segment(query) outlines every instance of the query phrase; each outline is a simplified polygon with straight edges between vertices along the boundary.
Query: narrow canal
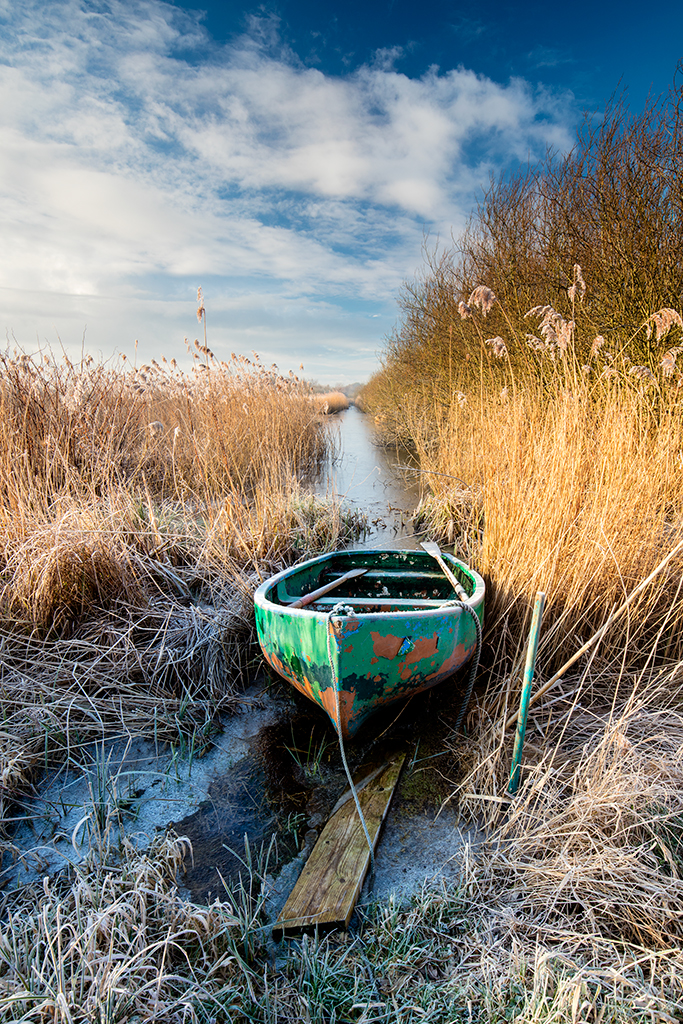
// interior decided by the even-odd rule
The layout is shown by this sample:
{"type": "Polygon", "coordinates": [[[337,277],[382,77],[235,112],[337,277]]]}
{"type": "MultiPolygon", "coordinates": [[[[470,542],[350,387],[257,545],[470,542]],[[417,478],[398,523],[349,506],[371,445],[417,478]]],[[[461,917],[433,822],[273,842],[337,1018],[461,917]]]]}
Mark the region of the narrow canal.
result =
{"type": "MultiPolygon", "coordinates": [[[[195,861],[184,880],[194,899],[203,902],[217,895],[217,865],[223,878],[229,878],[239,871],[246,835],[252,847],[265,848],[275,834],[278,847],[270,852],[275,875],[287,864],[275,885],[275,897],[286,896],[339,796],[347,787],[334,730],[323,712],[263,667],[255,686],[272,717],[251,736],[249,753],[236,767],[210,786],[209,797],[193,814],[175,823],[176,831],[192,839],[195,861]]],[[[410,473],[393,451],[377,445],[372,419],[353,406],[329,419],[327,427],[332,436],[334,455],[309,487],[317,496],[332,499],[366,516],[368,530],[350,546],[366,548],[414,548],[420,543],[412,527],[412,514],[420,498],[419,475],[410,473]]],[[[382,760],[385,753],[414,731],[410,718],[392,728],[397,708],[374,714],[371,727],[362,731],[348,752],[353,769],[362,771],[382,760]],[[388,728],[387,739],[378,743],[377,737],[388,728]]]]}
{"type": "Polygon", "coordinates": [[[314,486],[315,493],[323,497],[333,497],[366,516],[369,528],[367,534],[351,546],[366,548],[414,548],[420,543],[412,528],[411,516],[420,499],[420,477],[408,458],[401,460],[394,450],[381,447],[377,444],[372,418],[364,414],[353,404],[349,409],[330,418],[328,428],[334,441],[336,456],[329,461],[314,486]]]}
{"type": "MultiPolygon", "coordinates": [[[[119,825],[143,847],[156,830],[169,828],[191,840],[194,854],[179,882],[184,893],[201,904],[225,896],[225,886],[248,873],[248,862],[269,880],[273,916],[288,894],[334,804],[347,786],[334,730],[322,712],[278,678],[271,676],[257,657],[255,676],[244,696],[244,711],[226,720],[213,748],[199,761],[166,754],[143,740],[106,742],[93,755],[93,769],[66,772],[43,784],[29,829],[19,829],[14,842],[23,855],[2,873],[8,885],[64,870],[88,855],[88,830],[80,828],[81,845],[73,841],[74,827],[84,820],[94,788],[105,789],[117,821],[125,802],[127,821],[119,825]]],[[[444,686],[415,698],[407,715],[397,705],[373,716],[372,729],[365,728],[348,751],[352,769],[366,771],[399,745],[411,747],[404,777],[388,819],[377,860],[376,894],[418,885],[427,877],[456,871],[453,858],[463,841],[450,809],[437,816],[455,769],[452,753],[442,747],[443,728],[434,728],[435,722],[448,714],[448,695],[444,686]]],[[[329,421],[336,454],[311,486],[318,496],[334,497],[367,516],[368,529],[354,546],[369,548],[412,548],[418,545],[410,517],[420,498],[419,476],[406,471],[394,453],[376,446],[372,421],[353,406],[329,421]]]]}

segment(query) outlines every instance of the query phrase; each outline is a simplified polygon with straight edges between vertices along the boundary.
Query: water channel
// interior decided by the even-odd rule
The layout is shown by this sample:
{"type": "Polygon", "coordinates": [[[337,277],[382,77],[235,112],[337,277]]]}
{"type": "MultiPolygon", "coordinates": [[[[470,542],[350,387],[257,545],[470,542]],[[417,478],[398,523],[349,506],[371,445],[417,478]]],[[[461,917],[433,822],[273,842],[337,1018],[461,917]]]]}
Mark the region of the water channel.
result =
{"type": "Polygon", "coordinates": [[[329,461],[313,485],[314,493],[322,497],[332,497],[367,517],[368,532],[354,543],[352,547],[373,548],[415,548],[419,542],[412,525],[411,516],[420,499],[420,478],[409,458],[401,459],[395,451],[378,445],[371,417],[365,415],[354,405],[330,419],[328,429],[335,443],[336,457],[329,461]]]}
{"type": "MultiPolygon", "coordinates": [[[[83,823],[94,789],[101,793],[104,773],[108,798],[117,808],[119,826],[143,848],[155,830],[170,828],[192,841],[193,858],[179,882],[186,895],[202,904],[224,895],[224,887],[245,871],[245,860],[270,853],[263,868],[271,888],[273,916],[286,897],[331,810],[346,786],[334,730],[319,709],[261,667],[244,696],[243,711],[227,720],[212,750],[200,760],[179,759],[143,740],[103,744],[89,768],[59,774],[42,784],[30,825],[19,829],[14,841],[23,854],[9,865],[6,856],[0,881],[12,886],[67,869],[85,858],[91,837],[83,823]],[[129,821],[121,823],[120,806],[125,806],[129,821]]],[[[377,856],[376,895],[418,886],[426,878],[457,873],[458,852],[465,840],[456,827],[455,811],[449,807],[438,813],[458,766],[443,742],[451,710],[446,686],[415,697],[408,715],[398,706],[377,713],[348,750],[353,770],[365,772],[399,744],[410,747],[410,760],[387,820],[377,856]]],[[[336,498],[367,516],[367,531],[354,547],[414,548],[419,542],[409,518],[420,498],[419,475],[410,473],[395,454],[376,446],[371,419],[352,407],[329,421],[336,454],[312,485],[315,494],[336,498]]]]}

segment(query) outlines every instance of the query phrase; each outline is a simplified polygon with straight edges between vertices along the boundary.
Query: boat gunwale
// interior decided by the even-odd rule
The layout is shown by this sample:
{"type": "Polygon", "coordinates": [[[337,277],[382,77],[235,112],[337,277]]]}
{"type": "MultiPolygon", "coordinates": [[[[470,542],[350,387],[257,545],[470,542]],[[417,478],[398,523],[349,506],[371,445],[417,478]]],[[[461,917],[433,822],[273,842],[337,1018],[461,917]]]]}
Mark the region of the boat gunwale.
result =
{"type": "MultiPolygon", "coordinates": [[[[296,608],[270,599],[267,594],[282,581],[303,568],[329,560],[336,557],[355,554],[365,557],[375,554],[419,554],[418,549],[350,549],[346,551],[329,552],[304,561],[280,571],[259,585],[254,594],[254,602],[265,611],[275,611],[279,614],[298,616],[313,617],[322,622],[329,619],[331,610],[319,611],[309,606],[296,608]]],[[[420,617],[429,619],[443,616],[451,611],[457,611],[461,605],[468,604],[480,618],[485,594],[485,582],[478,572],[452,555],[444,551],[447,559],[463,570],[474,581],[474,590],[465,603],[456,597],[445,599],[443,605],[435,607],[409,609],[402,611],[353,612],[353,618],[362,620],[395,618],[399,619],[420,617]]],[[[350,597],[340,597],[339,604],[343,605],[345,600],[351,604],[354,598],[350,597]]]]}

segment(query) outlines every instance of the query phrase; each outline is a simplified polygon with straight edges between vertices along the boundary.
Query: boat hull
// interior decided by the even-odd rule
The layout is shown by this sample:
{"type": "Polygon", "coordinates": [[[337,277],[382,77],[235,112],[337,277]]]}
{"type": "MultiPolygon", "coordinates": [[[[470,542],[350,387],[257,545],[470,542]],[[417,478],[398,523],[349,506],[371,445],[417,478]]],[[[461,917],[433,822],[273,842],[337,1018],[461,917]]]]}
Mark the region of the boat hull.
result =
{"type": "MultiPolygon", "coordinates": [[[[459,605],[444,603],[456,598],[445,579],[428,555],[413,551],[336,552],[289,569],[261,585],[255,595],[257,633],[263,654],[275,671],[326,711],[336,730],[345,738],[351,738],[375,709],[443,683],[470,659],[476,647],[476,627],[471,614],[459,605]],[[368,577],[362,577],[366,604],[355,604],[360,581],[354,581],[330,595],[327,607],[289,608],[286,602],[313,589],[324,577],[359,566],[368,566],[368,577]],[[347,613],[333,613],[333,607],[339,603],[347,606],[347,613]],[[411,601],[418,606],[404,609],[411,601]]],[[[482,578],[452,556],[445,556],[471,594],[468,603],[483,622],[484,586],[482,578]]]]}

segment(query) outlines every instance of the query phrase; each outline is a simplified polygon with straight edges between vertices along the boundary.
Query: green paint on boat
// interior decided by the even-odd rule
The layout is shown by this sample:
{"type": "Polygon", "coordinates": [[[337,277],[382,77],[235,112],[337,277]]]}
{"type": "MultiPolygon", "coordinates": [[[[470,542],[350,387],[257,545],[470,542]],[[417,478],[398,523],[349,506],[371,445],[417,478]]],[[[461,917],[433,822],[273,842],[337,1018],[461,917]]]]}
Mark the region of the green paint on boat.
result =
{"type": "MultiPolygon", "coordinates": [[[[260,644],[267,661],[278,673],[325,710],[336,729],[349,739],[376,708],[442,683],[470,659],[476,647],[476,629],[470,613],[460,606],[451,584],[429,555],[421,551],[370,550],[334,552],[308,561],[281,572],[261,585],[255,593],[256,624],[260,644]],[[317,589],[356,567],[367,568],[367,573],[343,583],[310,606],[294,609],[287,606],[294,600],[317,589]]],[[[443,556],[468,594],[468,603],[483,624],[485,587],[482,577],[451,555],[443,556]]]]}

